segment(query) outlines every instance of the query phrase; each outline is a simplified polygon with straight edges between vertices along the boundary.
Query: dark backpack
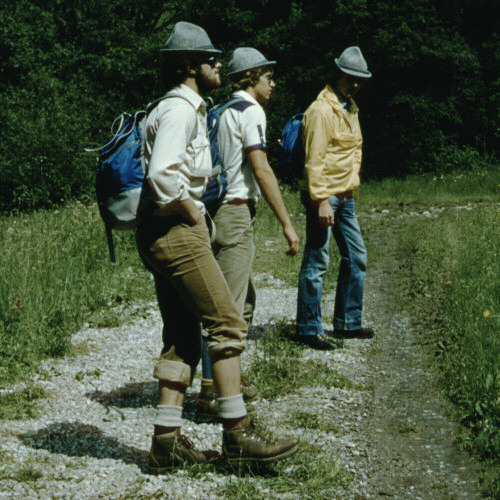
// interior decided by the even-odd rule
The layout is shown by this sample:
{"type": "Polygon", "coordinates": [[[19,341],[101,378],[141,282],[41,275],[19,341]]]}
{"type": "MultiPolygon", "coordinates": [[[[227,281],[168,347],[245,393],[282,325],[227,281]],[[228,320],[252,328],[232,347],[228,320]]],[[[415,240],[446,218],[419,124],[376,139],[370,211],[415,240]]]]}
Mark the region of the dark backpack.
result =
{"type": "Polygon", "coordinates": [[[279,162],[277,176],[286,180],[296,179],[300,179],[303,174],[305,155],[302,139],[302,123],[304,114],[300,113],[291,117],[282,130],[281,139],[281,145],[282,147],[279,162]]]}
{"type": "Polygon", "coordinates": [[[229,100],[211,108],[208,112],[207,117],[207,127],[209,135],[210,144],[213,169],[212,170],[212,175],[208,182],[204,193],[201,199],[208,210],[212,210],[222,202],[228,188],[228,183],[225,170],[220,157],[218,147],[218,133],[221,115],[228,109],[235,107],[241,111],[253,104],[239,96],[232,96],[229,100]]]}

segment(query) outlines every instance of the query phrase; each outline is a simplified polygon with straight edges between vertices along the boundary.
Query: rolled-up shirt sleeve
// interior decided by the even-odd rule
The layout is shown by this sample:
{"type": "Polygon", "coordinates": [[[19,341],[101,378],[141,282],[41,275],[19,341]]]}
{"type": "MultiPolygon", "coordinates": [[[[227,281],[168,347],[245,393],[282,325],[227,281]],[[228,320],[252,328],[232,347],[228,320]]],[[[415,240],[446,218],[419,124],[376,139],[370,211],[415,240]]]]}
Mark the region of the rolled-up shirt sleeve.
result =
{"type": "Polygon", "coordinates": [[[181,172],[181,168],[185,166],[184,170],[189,170],[191,160],[187,152],[187,147],[195,133],[197,119],[192,106],[187,102],[182,102],[177,102],[175,106],[164,105],[147,129],[148,142],[154,143],[149,161],[147,177],[152,195],[157,204],[162,208],[175,200],[181,201],[189,198],[188,190],[189,186],[181,172]]]}
{"type": "Polygon", "coordinates": [[[313,106],[309,108],[304,117],[303,128],[303,137],[305,153],[305,168],[308,181],[310,195],[312,200],[328,198],[329,194],[327,187],[327,181],[325,176],[326,160],[327,151],[334,125],[334,118],[331,110],[322,106],[313,106]]]}
{"type": "Polygon", "coordinates": [[[261,150],[266,151],[267,147],[265,133],[266,135],[266,117],[263,109],[259,106],[249,106],[242,115],[242,129],[241,134],[243,143],[243,147],[246,154],[256,150],[261,150]]]}

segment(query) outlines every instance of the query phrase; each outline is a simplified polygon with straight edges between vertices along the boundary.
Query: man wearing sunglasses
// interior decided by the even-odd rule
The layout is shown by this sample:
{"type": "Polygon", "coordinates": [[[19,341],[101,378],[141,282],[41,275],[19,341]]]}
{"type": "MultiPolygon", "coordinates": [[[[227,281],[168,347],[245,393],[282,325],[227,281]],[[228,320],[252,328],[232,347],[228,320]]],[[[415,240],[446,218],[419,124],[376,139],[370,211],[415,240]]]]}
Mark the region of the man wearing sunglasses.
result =
{"type": "Polygon", "coordinates": [[[206,122],[206,105],[201,95],[220,86],[220,63],[215,59],[220,52],[214,48],[205,30],[190,23],[178,22],[162,51],[164,57],[162,71],[164,83],[169,93],[148,115],[145,136],[145,153],[147,168],[147,182],[138,216],[137,245],[141,258],[154,277],[158,301],[163,321],[163,348],[153,374],[159,381],[159,403],[156,410],[155,426],[148,466],[153,473],[164,473],[172,467],[215,461],[218,454],[213,451],[200,451],[181,433],[183,400],[201,356],[201,323],[207,334],[207,352],[210,356],[218,397],[217,404],[219,417],[223,425],[223,454],[229,463],[269,463],[289,456],[297,450],[297,442],[289,439],[272,440],[255,429],[247,417],[246,407],[240,389],[240,353],[245,349],[246,324],[238,310],[212,252],[205,217],[205,208],[201,199],[207,179],[213,171],[206,122]]]}
{"type": "Polygon", "coordinates": [[[366,269],[367,253],[355,211],[353,191],[359,187],[360,177],[362,138],[358,117],[358,109],[352,97],[371,76],[359,47],[348,47],[336,61],[333,85],[327,85],[305,112],[303,123],[303,140],[305,152],[305,178],[301,184],[301,200],[306,209],[306,241],[298,284],[297,340],[315,349],[330,350],[338,347],[345,338],[371,338],[374,334],[372,329],[361,326],[364,281],[366,269]],[[321,306],[322,284],[329,262],[329,242],[332,233],[335,239],[341,255],[341,259],[337,285],[333,321],[334,331],[327,334],[323,332],[321,306]]]}

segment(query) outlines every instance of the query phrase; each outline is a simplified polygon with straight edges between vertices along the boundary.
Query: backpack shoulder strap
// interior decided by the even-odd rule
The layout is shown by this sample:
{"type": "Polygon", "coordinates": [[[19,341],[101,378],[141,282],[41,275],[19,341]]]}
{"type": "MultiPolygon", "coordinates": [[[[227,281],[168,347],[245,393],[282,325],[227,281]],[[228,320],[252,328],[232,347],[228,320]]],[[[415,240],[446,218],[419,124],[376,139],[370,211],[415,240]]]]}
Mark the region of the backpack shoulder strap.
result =
{"type": "Polygon", "coordinates": [[[242,97],[237,95],[233,95],[230,99],[225,102],[218,105],[215,108],[219,115],[222,115],[227,109],[232,108],[239,109],[237,110],[242,111],[255,104],[251,102],[242,97]]]}

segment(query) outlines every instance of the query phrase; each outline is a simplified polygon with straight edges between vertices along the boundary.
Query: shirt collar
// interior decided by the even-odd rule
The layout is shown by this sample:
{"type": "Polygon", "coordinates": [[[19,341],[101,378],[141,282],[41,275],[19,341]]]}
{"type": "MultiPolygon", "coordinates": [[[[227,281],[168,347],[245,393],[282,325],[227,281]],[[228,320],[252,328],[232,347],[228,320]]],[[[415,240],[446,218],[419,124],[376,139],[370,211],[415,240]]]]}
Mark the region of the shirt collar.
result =
{"type": "Polygon", "coordinates": [[[203,111],[206,110],[206,103],[200,95],[188,86],[184,84],[180,84],[180,85],[171,90],[167,95],[174,96],[179,96],[183,98],[192,104],[195,109],[203,111]]]}
{"type": "MultiPolygon", "coordinates": [[[[327,100],[334,105],[341,108],[345,109],[345,107],[338,96],[338,95],[332,87],[331,85],[327,85],[323,91],[323,94],[327,100]]],[[[346,101],[349,103],[346,110],[347,110],[351,113],[357,113],[359,110],[353,98],[350,98],[346,101]]]]}

